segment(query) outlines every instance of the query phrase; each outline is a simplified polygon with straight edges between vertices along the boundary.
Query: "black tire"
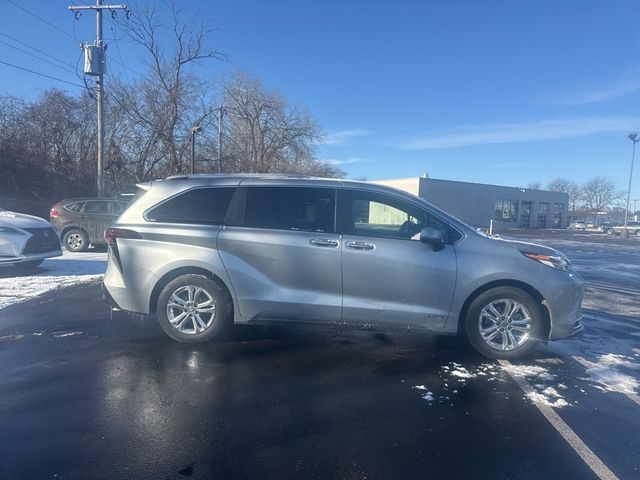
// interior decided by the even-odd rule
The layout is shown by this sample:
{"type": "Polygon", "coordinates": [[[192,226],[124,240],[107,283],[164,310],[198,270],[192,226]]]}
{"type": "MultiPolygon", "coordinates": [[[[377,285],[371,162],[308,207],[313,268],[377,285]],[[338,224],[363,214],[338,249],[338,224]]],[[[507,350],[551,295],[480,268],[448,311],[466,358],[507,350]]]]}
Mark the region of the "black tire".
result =
{"type": "MultiPolygon", "coordinates": [[[[497,359],[513,359],[525,357],[537,347],[544,331],[545,319],[542,305],[526,292],[518,288],[512,287],[497,287],[481,293],[469,306],[465,320],[465,328],[469,341],[478,352],[487,357],[497,359]],[[515,301],[523,306],[531,320],[530,332],[528,338],[520,345],[508,350],[501,350],[490,345],[482,336],[480,332],[480,315],[484,308],[495,302],[500,306],[500,301],[506,299],[515,301]]],[[[508,330],[511,331],[511,325],[505,325],[497,334],[501,340],[508,330]]],[[[522,310],[515,313],[522,316],[522,310]]],[[[486,316],[483,321],[487,323],[486,316]]],[[[518,332],[516,338],[520,339],[518,332]]],[[[516,333],[515,329],[512,333],[516,333]]]]}
{"type": "Polygon", "coordinates": [[[608,229],[606,232],[607,235],[615,235],[615,230],[611,229],[608,229]]]}
{"type": "Polygon", "coordinates": [[[89,246],[89,240],[87,234],[83,230],[74,228],[69,230],[64,234],[63,238],[63,242],[65,249],[71,252],[82,252],[87,250],[89,246]]]}
{"type": "Polygon", "coordinates": [[[636,229],[635,235],[639,237],[640,237],[640,229],[638,229],[637,231],[636,229]]]}
{"type": "MultiPolygon", "coordinates": [[[[182,343],[201,343],[221,338],[233,321],[233,305],[232,300],[226,288],[218,281],[212,280],[202,275],[194,274],[185,274],[169,282],[160,293],[157,304],[157,318],[162,329],[171,338],[182,343]],[[198,287],[205,291],[212,299],[215,310],[211,323],[201,331],[196,333],[196,320],[187,314],[185,322],[191,322],[184,326],[185,331],[180,331],[178,327],[174,326],[169,319],[169,300],[176,291],[181,299],[182,293],[189,286],[198,287]],[[195,332],[188,333],[189,329],[195,332]]],[[[171,310],[171,314],[174,315],[187,309],[181,307],[171,310]]],[[[207,323],[210,318],[208,314],[202,314],[201,318],[207,323]]],[[[200,291],[200,298],[207,298],[200,291]]]]}
{"type": "Polygon", "coordinates": [[[44,259],[38,259],[40,260],[35,260],[23,262],[21,262],[15,265],[16,269],[17,269],[22,272],[29,271],[33,270],[40,266],[44,261],[44,259]]]}

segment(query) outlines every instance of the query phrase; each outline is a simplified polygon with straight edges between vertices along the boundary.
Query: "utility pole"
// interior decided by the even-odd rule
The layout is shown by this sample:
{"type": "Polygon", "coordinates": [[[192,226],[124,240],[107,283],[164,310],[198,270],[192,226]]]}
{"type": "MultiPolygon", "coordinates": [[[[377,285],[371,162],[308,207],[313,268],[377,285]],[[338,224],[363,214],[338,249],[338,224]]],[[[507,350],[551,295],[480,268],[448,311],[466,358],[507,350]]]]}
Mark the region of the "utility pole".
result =
{"type": "Polygon", "coordinates": [[[96,35],[95,46],[82,44],[85,54],[84,74],[96,76],[97,122],[97,187],[98,197],[105,196],[104,169],[103,153],[104,147],[104,131],[103,127],[104,119],[104,76],[106,69],[106,45],[103,41],[103,27],[102,18],[103,10],[109,10],[114,17],[117,10],[125,10],[128,18],[130,14],[126,5],[103,5],[101,0],[96,0],[96,4],[88,6],[69,6],[68,9],[74,13],[78,19],[82,10],[95,10],[96,14],[96,35]]]}
{"type": "Polygon", "coordinates": [[[224,119],[225,107],[221,104],[219,107],[218,133],[218,158],[217,173],[220,174],[221,172],[221,166],[223,150],[223,134],[224,124],[223,126],[224,119]]]}

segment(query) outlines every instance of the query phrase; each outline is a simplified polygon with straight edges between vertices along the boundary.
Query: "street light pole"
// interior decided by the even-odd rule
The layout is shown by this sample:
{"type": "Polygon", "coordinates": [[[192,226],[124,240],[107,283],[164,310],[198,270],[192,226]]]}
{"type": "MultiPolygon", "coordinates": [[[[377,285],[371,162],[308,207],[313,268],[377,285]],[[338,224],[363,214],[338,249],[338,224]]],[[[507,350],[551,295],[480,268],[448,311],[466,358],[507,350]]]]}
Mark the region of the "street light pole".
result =
{"type": "Polygon", "coordinates": [[[621,238],[628,238],[627,221],[628,223],[628,213],[630,205],[630,201],[632,181],[633,168],[634,164],[635,150],[636,144],[638,141],[638,132],[629,132],[628,138],[632,141],[633,145],[632,152],[631,165],[629,177],[627,200],[625,212],[624,223],[624,228],[621,234],[621,238]]]}
{"type": "Polygon", "coordinates": [[[202,127],[198,126],[195,126],[191,128],[191,173],[194,174],[195,172],[195,137],[197,132],[201,131],[202,127]]]}

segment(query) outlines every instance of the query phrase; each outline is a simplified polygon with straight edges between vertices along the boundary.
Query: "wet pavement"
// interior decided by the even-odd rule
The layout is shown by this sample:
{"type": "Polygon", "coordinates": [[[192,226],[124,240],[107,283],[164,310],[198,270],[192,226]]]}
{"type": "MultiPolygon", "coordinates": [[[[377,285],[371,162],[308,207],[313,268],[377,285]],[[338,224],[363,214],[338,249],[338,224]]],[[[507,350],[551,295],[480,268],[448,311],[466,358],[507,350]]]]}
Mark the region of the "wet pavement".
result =
{"type": "Polygon", "coordinates": [[[184,346],[167,339],[155,322],[123,313],[111,314],[101,301],[98,283],[49,292],[35,299],[0,310],[0,479],[52,479],[315,478],[338,479],[483,478],[526,479],[549,478],[640,478],[640,400],[637,396],[640,379],[640,276],[632,277],[640,266],[640,243],[615,243],[615,239],[593,242],[587,237],[553,235],[535,240],[560,248],[571,257],[590,285],[585,301],[586,331],[580,338],[545,345],[529,360],[503,365],[475,354],[462,339],[324,328],[241,327],[222,343],[184,346]],[[550,409],[579,441],[559,428],[543,413],[550,409]],[[531,387],[528,396],[518,381],[531,387]]]}

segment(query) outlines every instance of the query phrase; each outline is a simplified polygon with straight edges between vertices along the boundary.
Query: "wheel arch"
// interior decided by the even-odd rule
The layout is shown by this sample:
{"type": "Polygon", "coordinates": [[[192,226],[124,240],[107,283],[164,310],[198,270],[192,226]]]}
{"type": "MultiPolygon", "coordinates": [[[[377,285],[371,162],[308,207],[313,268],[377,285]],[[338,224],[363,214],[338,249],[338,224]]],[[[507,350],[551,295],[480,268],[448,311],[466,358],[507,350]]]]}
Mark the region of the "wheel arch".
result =
{"type": "Polygon", "coordinates": [[[527,283],[515,280],[507,279],[502,280],[495,280],[487,283],[475,289],[472,293],[468,295],[458,315],[458,334],[465,334],[465,328],[464,327],[469,306],[481,294],[491,289],[498,287],[512,287],[521,289],[532,296],[542,307],[543,317],[544,321],[542,339],[548,340],[551,329],[551,316],[544,297],[539,291],[527,283]]]}
{"type": "Polygon", "coordinates": [[[149,299],[149,313],[153,315],[156,313],[158,299],[163,288],[170,282],[183,275],[190,274],[202,275],[211,280],[217,282],[223,286],[232,301],[233,310],[232,315],[234,315],[236,308],[234,298],[229,287],[223,279],[209,270],[201,267],[193,266],[182,266],[164,273],[155,284],[151,292],[149,299]]]}

